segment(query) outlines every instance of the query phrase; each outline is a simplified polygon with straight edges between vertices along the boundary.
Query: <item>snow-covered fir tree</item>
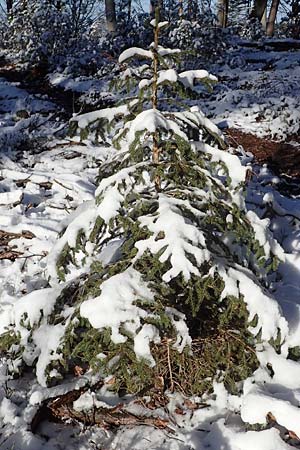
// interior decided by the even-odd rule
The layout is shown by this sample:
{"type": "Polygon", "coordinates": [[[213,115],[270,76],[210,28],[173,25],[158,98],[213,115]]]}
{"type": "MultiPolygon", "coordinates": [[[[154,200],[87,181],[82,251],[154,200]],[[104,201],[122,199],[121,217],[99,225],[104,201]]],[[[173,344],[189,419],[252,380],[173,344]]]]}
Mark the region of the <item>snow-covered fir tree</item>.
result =
{"type": "Polygon", "coordinates": [[[280,346],[287,331],[287,326],[276,303],[268,292],[267,274],[274,270],[283,251],[267,230],[267,223],[246,210],[243,191],[246,169],[235,155],[227,151],[221,132],[196,106],[183,108],[190,93],[196,98],[198,83],[210,88],[218,80],[205,70],[179,71],[180,51],[159,46],[159,36],[168,23],[159,21],[158,13],[151,23],[154,30],[154,40],[149,49],[131,48],[122,53],[119,60],[123,70],[116,84],[126,100],[114,107],[74,117],[71,122],[71,133],[116,148],[101,169],[94,202],[87,202],[70,217],[69,223],[48,258],[49,289],[44,289],[44,296],[31,294],[21,300],[7,319],[6,328],[0,339],[1,347],[12,360],[11,368],[21,370],[23,364],[35,365],[38,382],[44,385],[56,381],[76,365],[116,376],[114,388],[136,393],[153,387],[155,378],[163,380],[164,389],[179,390],[187,394],[200,394],[210,389],[214,379],[224,382],[227,388],[234,392],[236,382],[250,375],[257,368],[256,346],[269,342],[280,346]]]}

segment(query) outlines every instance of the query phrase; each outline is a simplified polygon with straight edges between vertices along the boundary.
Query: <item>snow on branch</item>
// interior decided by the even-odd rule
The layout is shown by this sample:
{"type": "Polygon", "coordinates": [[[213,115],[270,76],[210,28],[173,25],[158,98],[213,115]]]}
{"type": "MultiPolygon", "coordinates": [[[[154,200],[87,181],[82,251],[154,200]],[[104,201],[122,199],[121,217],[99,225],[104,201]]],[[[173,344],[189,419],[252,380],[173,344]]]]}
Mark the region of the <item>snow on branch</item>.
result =
{"type": "Polygon", "coordinates": [[[177,73],[175,69],[169,69],[165,70],[161,70],[158,72],[158,76],[157,83],[158,85],[163,83],[168,82],[174,83],[177,82],[178,78],[178,77],[177,73]]]}
{"type": "Polygon", "coordinates": [[[169,22],[167,21],[159,22],[157,23],[156,19],[152,19],[150,22],[150,25],[153,27],[157,27],[158,29],[162,29],[168,26],[169,24],[169,22]]]}
{"type": "Polygon", "coordinates": [[[158,54],[162,57],[167,57],[179,55],[181,54],[181,50],[179,49],[173,49],[167,48],[160,46],[158,46],[157,50],[158,54]]]}
{"type": "Polygon", "coordinates": [[[138,47],[132,47],[128,49],[127,49],[120,54],[118,61],[121,65],[122,64],[133,58],[144,58],[152,60],[153,59],[153,55],[152,51],[143,49],[138,47]]]}
{"type": "MultiPolygon", "coordinates": [[[[213,84],[217,82],[217,78],[209,73],[205,70],[199,70],[189,71],[178,73],[175,69],[171,68],[172,69],[160,70],[158,72],[158,77],[155,82],[157,86],[165,85],[167,84],[174,85],[178,84],[186,88],[193,90],[197,82],[200,81],[210,89],[213,84]]],[[[154,83],[154,77],[150,78],[144,78],[140,81],[138,86],[140,90],[147,88],[154,83]]]]}
{"type": "Polygon", "coordinates": [[[84,301],[80,308],[80,315],[88,319],[92,326],[97,329],[111,328],[111,337],[114,344],[123,343],[128,339],[120,331],[121,324],[127,324],[127,328],[130,333],[136,334],[141,326],[141,319],[147,316],[147,312],[133,303],[138,300],[150,302],[153,301],[153,294],[142,279],[141,274],[131,267],[125,271],[115,275],[104,281],[101,286],[101,292],[100,296],[84,301]]]}
{"type": "MultiPolygon", "coordinates": [[[[242,165],[238,156],[229,153],[219,149],[213,147],[206,143],[202,142],[193,142],[193,147],[197,150],[204,153],[211,155],[211,162],[221,162],[225,164],[227,168],[229,177],[230,177],[233,188],[236,188],[244,182],[246,177],[247,167],[242,165]]],[[[232,193],[233,197],[237,200],[236,202],[240,207],[244,207],[244,203],[240,195],[235,196],[233,191],[232,193]]]]}
{"type": "Polygon", "coordinates": [[[121,206],[127,194],[132,191],[133,186],[136,184],[133,175],[137,168],[143,166],[144,162],[121,170],[115,174],[102,180],[96,191],[96,196],[100,197],[101,199],[97,209],[97,214],[107,223],[113,218],[115,217],[121,206]]]}
{"type": "Polygon", "coordinates": [[[277,339],[279,329],[282,342],[288,334],[288,325],[286,320],[282,315],[279,305],[255,280],[254,276],[248,270],[237,265],[235,268],[226,268],[220,264],[218,264],[212,268],[211,272],[215,271],[220,275],[224,282],[224,288],[221,299],[231,295],[238,298],[241,294],[243,296],[249,313],[249,322],[253,321],[257,319],[255,324],[248,327],[255,337],[261,331],[261,338],[264,342],[272,339],[277,339]]]}
{"type": "Polygon", "coordinates": [[[187,140],[187,136],[179,127],[174,120],[167,119],[163,113],[157,110],[153,109],[149,109],[137,115],[137,117],[133,121],[126,123],[126,129],[129,130],[128,137],[128,146],[135,140],[136,133],[140,131],[146,131],[150,133],[155,133],[158,129],[162,130],[171,131],[179,136],[185,140],[187,140]]]}
{"type": "Polygon", "coordinates": [[[138,250],[137,258],[141,257],[148,249],[154,255],[160,253],[159,261],[163,263],[169,260],[172,267],[162,277],[163,281],[167,282],[176,277],[181,273],[186,280],[189,280],[192,274],[200,276],[199,268],[204,262],[210,260],[210,253],[207,249],[204,235],[196,225],[187,222],[180,209],[183,202],[187,208],[188,203],[175,198],[171,198],[164,194],[159,194],[159,205],[157,213],[152,216],[146,216],[140,217],[139,221],[141,225],[147,227],[152,234],[150,238],[142,241],[138,241],[135,245],[138,250]]]}
{"type": "Polygon", "coordinates": [[[117,116],[121,117],[125,115],[129,114],[129,105],[125,104],[118,106],[104,109],[91,112],[76,116],[71,119],[71,122],[77,122],[78,128],[83,129],[96,121],[100,119],[104,119],[109,122],[112,122],[117,116]]]}
{"type": "Polygon", "coordinates": [[[178,74],[178,77],[182,84],[186,87],[192,89],[195,85],[197,81],[200,81],[205,83],[209,85],[211,85],[217,82],[219,80],[215,76],[210,74],[208,71],[204,70],[190,70],[188,71],[182,72],[178,74]]]}

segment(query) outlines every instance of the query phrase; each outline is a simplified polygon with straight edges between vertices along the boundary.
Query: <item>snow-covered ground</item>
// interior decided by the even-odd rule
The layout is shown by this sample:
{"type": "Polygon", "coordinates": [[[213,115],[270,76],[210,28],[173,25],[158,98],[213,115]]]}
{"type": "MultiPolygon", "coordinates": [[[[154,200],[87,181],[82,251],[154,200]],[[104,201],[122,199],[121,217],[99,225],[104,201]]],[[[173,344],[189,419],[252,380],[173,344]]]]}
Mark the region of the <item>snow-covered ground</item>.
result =
{"type": "Polygon", "coordinates": [[[300,96],[300,51],[288,52],[279,52],[248,49],[239,49],[229,52],[226,63],[215,67],[215,72],[221,80],[216,89],[217,93],[214,100],[210,98],[206,105],[207,110],[213,118],[228,126],[241,129],[245,132],[253,133],[260,137],[270,137],[276,140],[285,140],[287,136],[299,132],[300,122],[299,100],[300,96]]]}
{"type": "MultiPolygon", "coordinates": [[[[92,377],[87,373],[57,387],[42,388],[30,372],[17,380],[8,379],[5,359],[0,360],[0,448],[4,450],[86,450],[90,449],[125,450],[254,450],[285,450],[300,447],[300,363],[287,358],[288,348],[300,346],[300,196],[285,197],[279,190],[279,179],[266,168],[255,165],[250,157],[240,150],[240,158],[247,164],[253,164],[254,177],[248,185],[247,200],[249,208],[266,220],[285,252],[284,258],[278,269],[278,277],[270,281],[270,289],[281,307],[289,325],[289,334],[279,355],[271,346],[258,354],[261,366],[252,376],[240,385],[240,395],[229,395],[222,384],[214,384],[214,394],[205,398],[184,399],[180,394],[169,394],[169,405],[147,413],[152,417],[168,420],[168,428],[163,430],[145,425],[123,427],[113,431],[43,421],[33,434],[30,424],[43,399],[53,397],[90,382],[92,377]]],[[[0,250],[8,252],[7,259],[0,259],[0,312],[5,311],[19,299],[29,294],[38,298],[46,295],[47,277],[47,255],[57,241],[59,233],[66,225],[79,206],[93,200],[99,165],[110,156],[109,148],[85,145],[61,138],[60,132],[67,125],[60,121],[57,106],[46,99],[31,95],[18,87],[0,78],[0,232],[16,233],[0,250]],[[15,257],[9,257],[9,252],[14,252],[15,257]]],[[[216,123],[222,122],[258,135],[282,138],[299,132],[300,116],[300,52],[263,53],[248,50],[234,55],[228,64],[216,71],[221,81],[213,97],[205,101],[205,108],[213,117],[216,123]],[[272,62],[272,70],[265,70],[261,60],[272,62]]],[[[96,403],[105,407],[115,406],[120,401],[109,389],[109,382],[95,393],[87,392],[73,406],[79,410],[96,403]]],[[[146,414],[145,409],[128,398],[122,400],[129,412],[146,414]]],[[[52,83],[60,83],[58,77],[52,83]]]]}

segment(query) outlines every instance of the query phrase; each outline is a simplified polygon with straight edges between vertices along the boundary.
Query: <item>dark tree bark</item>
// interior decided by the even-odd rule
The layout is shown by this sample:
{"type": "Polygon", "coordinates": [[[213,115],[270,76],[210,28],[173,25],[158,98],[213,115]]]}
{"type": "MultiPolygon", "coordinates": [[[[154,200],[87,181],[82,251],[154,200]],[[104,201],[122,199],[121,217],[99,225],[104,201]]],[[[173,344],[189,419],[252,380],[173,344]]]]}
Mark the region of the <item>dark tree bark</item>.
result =
{"type": "Polygon", "coordinates": [[[291,8],[290,19],[292,19],[292,23],[291,30],[292,36],[295,40],[300,38],[300,0],[292,0],[291,8]]]}
{"type": "Polygon", "coordinates": [[[279,5],[280,1],[281,0],[272,0],[272,2],[268,19],[266,31],[267,36],[273,36],[275,27],[275,23],[279,5]]]}
{"type": "Polygon", "coordinates": [[[6,6],[7,14],[10,14],[13,6],[13,0],[6,0],[6,6]]]}
{"type": "Polygon", "coordinates": [[[179,9],[178,14],[179,12],[179,18],[182,19],[183,17],[183,0],[179,0],[179,9]]]}
{"type": "Polygon", "coordinates": [[[255,0],[254,5],[254,12],[253,10],[255,17],[256,17],[260,20],[262,19],[266,9],[267,5],[267,0],[255,0]]]}
{"type": "Polygon", "coordinates": [[[266,25],[267,5],[267,0],[255,0],[254,3],[254,7],[251,13],[251,17],[256,17],[261,23],[264,29],[266,29],[266,25]]]}
{"type": "Polygon", "coordinates": [[[132,5],[132,1],[130,0],[128,0],[128,13],[127,18],[129,23],[131,19],[132,5]]]}
{"type": "Polygon", "coordinates": [[[114,0],[105,0],[105,6],[106,24],[107,30],[112,33],[115,33],[117,29],[116,11],[115,2],[114,0]]]}
{"type": "Polygon", "coordinates": [[[224,28],[227,26],[228,18],[228,14],[229,0],[218,0],[217,10],[218,24],[220,27],[224,28]]]}

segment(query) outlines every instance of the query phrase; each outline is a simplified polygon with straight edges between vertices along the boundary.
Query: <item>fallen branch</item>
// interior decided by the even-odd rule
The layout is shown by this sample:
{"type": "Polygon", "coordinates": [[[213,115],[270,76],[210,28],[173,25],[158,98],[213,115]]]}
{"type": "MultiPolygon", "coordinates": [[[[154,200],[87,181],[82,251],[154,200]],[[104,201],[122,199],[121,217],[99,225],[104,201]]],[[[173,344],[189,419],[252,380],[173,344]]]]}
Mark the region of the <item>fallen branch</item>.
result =
{"type": "Polygon", "coordinates": [[[65,185],[59,181],[55,179],[52,181],[56,183],[59,185],[68,190],[72,190],[70,191],[74,190],[72,188],[65,185]]]}
{"type": "Polygon", "coordinates": [[[63,152],[58,154],[58,156],[62,157],[67,160],[69,160],[77,158],[81,156],[82,156],[82,154],[76,151],[65,151],[63,152]]]}
{"type": "Polygon", "coordinates": [[[269,412],[266,417],[267,423],[267,429],[272,428],[274,428],[278,430],[281,438],[284,442],[288,443],[291,446],[298,448],[300,448],[300,440],[296,433],[293,431],[288,429],[284,426],[278,423],[275,416],[270,412],[269,412]]]}
{"type": "Polygon", "coordinates": [[[91,426],[98,425],[100,428],[109,429],[122,426],[129,426],[146,425],[161,429],[165,429],[168,428],[169,421],[158,417],[138,416],[124,409],[124,405],[121,403],[112,408],[96,407],[89,411],[76,411],[68,404],[59,406],[58,408],[54,401],[48,406],[51,411],[53,417],[62,422],[70,421],[74,423],[82,423],[86,426],[91,426]]]}
{"type": "Polygon", "coordinates": [[[46,420],[59,421],[59,422],[63,421],[55,411],[60,409],[64,405],[72,405],[81,395],[89,390],[89,389],[94,390],[101,388],[103,384],[102,380],[92,386],[86,385],[78,389],[73,390],[61,395],[49,398],[43,402],[33,418],[31,425],[31,430],[34,434],[41,421],[46,420]]]}
{"type": "Polygon", "coordinates": [[[92,386],[87,385],[81,388],[53,398],[47,399],[41,406],[37,412],[31,423],[31,430],[34,434],[41,422],[46,420],[63,423],[76,424],[80,423],[86,426],[98,426],[105,429],[109,429],[121,426],[129,426],[146,425],[161,429],[165,429],[172,433],[173,431],[169,426],[169,420],[163,419],[159,417],[139,416],[128,411],[122,402],[113,407],[95,407],[88,411],[78,411],[74,409],[73,404],[80,396],[89,390],[94,391],[98,390],[103,384],[102,380],[92,386]]]}

